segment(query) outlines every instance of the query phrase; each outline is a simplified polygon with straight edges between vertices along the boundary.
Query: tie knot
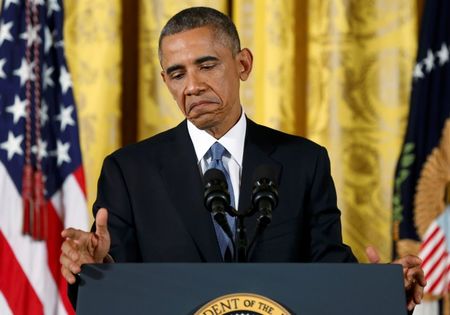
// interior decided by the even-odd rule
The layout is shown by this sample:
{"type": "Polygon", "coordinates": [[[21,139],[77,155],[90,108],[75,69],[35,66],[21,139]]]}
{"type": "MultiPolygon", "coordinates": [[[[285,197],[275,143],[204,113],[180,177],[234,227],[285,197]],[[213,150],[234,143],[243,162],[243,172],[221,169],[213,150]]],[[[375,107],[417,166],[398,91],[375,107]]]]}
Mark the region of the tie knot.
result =
{"type": "Polygon", "coordinates": [[[211,156],[213,160],[222,160],[222,156],[223,157],[226,150],[219,142],[215,142],[211,147],[210,149],[211,153],[211,156]]]}

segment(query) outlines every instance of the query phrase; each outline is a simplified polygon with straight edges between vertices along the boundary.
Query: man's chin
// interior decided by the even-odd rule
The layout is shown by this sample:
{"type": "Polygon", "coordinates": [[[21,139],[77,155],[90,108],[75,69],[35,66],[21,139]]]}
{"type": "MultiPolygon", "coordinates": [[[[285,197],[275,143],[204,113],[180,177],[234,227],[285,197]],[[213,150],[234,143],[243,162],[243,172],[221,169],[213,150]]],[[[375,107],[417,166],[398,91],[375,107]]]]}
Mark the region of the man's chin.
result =
{"type": "Polygon", "coordinates": [[[206,130],[206,131],[213,128],[217,125],[217,122],[216,122],[210,118],[204,117],[199,117],[195,118],[188,118],[189,121],[200,130],[206,130]]]}

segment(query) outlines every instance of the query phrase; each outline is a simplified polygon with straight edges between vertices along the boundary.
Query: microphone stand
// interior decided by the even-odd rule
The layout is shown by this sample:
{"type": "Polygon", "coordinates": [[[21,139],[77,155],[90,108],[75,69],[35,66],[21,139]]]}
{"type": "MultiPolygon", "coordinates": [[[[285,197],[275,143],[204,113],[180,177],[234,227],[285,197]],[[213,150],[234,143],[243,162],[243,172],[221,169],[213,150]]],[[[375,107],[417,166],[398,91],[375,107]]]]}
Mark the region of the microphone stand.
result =
{"type": "MultiPolygon", "coordinates": [[[[246,211],[242,213],[230,206],[227,207],[226,212],[230,215],[236,218],[236,231],[235,240],[231,239],[234,249],[233,262],[248,262],[248,258],[249,254],[252,250],[256,243],[257,239],[261,236],[265,229],[272,221],[272,217],[270,207],[266,206],[270,203],[264,202],[263,205],[264,205],[260,211],[261,212],[257,220],[257,227],[249,246],[248,241],[246,228],[243,220],[247,217],[253,216],[257,210],[255,208],[251,207],[246,211]]],[[[231,231],[228,226],[228,222],[225,220],[224,224],[228,227],[227,231],[231,231]]]]}
{"type": "Polygon", "coordinates": [[[235,245],[233,259],[234,262],[248,262],[248,249],[249,251],[248,244],[247,233],[244,221],[245,218],[254,214],[253,208],[248,209],[248,211],[241,213],[229,206],[228,212],[231,216],[236,217],[236,228],[235,245]]]}
{"type": "Polygon", "coordinates": [[[237,220],[237,231],[236,229],[237,238],[236,243],[237,247],[235,250],[235,262],[247,262],[247,238],[246,229],[244,223],[244,217],[246,216],[240,215],[238,213],[237,220]]]}

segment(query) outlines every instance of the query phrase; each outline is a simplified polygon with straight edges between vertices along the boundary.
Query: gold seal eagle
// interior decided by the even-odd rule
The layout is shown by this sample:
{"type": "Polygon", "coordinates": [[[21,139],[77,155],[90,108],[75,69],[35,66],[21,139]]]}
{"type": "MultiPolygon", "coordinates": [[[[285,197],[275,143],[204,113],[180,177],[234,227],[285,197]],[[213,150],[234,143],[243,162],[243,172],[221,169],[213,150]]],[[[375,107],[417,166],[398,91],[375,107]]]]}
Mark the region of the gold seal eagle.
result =
{"type": "Polygon", "coordinates": [[[443,213],[449,200],[450,174],[450,119],[447,119],[443,129],[442,137],[439,146],[435,148],[427,158],[422,169],[421,174],[416,187],[416,191],[414,203],[414,216],[415,224],[419,235],[422,239],[426,231],[432,222],[443,213]]]}
{"type": "MultiPolygon", "coordinates": [[[[431,223],[445,211],[446,205],[450,203],[450,119],[446,119],[439,145],[432,150],[423,165],[419,179],[416,186],[416,191],[414,199],[414,222],[419,236],[422,240],[431,223]]],[[[421,242],[409,239],[402,239],[397,242],[397,251],[400,256],[408,254],[419,254],[421,242]]],[[[433,296],[426,294],[424,299],[429,300],[439,299],[439,297],[433,296]]],[[[445,304],[450,306],[448,296],[445,296],[445,304]]]]}

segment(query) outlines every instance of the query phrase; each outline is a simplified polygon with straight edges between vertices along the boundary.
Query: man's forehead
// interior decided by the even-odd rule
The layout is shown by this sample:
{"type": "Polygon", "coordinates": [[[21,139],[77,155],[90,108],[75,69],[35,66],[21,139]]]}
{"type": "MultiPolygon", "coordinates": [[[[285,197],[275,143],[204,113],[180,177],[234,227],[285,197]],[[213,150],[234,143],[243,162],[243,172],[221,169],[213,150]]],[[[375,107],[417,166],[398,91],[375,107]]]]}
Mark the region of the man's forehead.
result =
{"type": "Polygon", "coordinates": [[[217,54],[218,49],[225,48],[231,51],[230,45],[224,41],[223,36],[218,36],[214,30],[210,27],[204,26],[206,27],[195,28],[164,37],[161,42],[161,58],[162,63],[168,62],[168,59],[189,59],[192,61],[203,56],[214,56],[218,57],[217,54]]]}

